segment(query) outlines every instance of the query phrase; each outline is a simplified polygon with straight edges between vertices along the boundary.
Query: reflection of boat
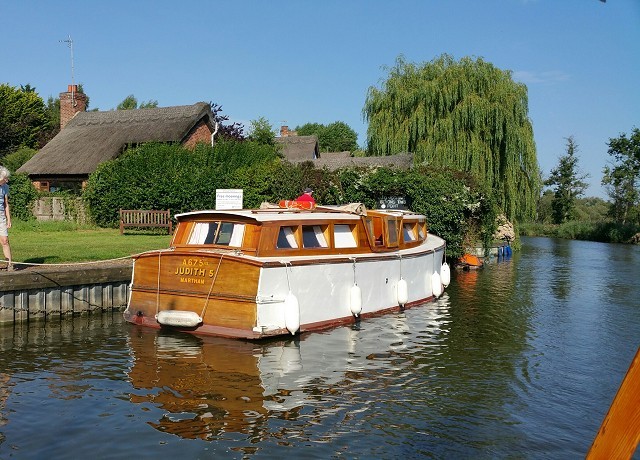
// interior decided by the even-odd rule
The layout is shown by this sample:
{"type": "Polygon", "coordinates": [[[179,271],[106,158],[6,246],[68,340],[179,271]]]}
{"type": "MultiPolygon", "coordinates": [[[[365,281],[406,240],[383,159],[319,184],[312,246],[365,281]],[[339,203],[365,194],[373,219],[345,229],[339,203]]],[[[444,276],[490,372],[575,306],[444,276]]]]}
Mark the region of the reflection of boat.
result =
{"type": "Polygon", "coordinates": [[[413,359],[403,344],[413,335],[434,340],[443,333],[441,326],[445,320],[448,301],[446,294],[428,308],[414,310],[414,321],[407,320],[407,312],[388,316],[367,324],[375,333],[364,334],[356,327],[341,327],[322,333],[258,342],[216,337],[203,337],[179,332],[131,326],[129,337],[132,362],[127,375],[133,388],[129,401],[143,407],[150,418],[148,424],[158,430],[187,439],[218,439],[225,433],[246,433],[256,440],[279,435],[277,425],[269,422],[274,419],[288,420],[306,413],[307,422],[316,425],[325,417],[334,417],[341,405],[349,405],[349,399],[336,398],[332,395],[366,392],[376,374],[394,369],[391,363],[402,353],[403,359],[413,359]],[[319,399],[320,394],[328,397],[319,399]]]}
{"type": "Polygon", "coordinates": [[[243,432],[266,413],[262,403],[263,395],[257,368],[257,358],[251,343],[211,337],[205,342],[200,338],[177,332],[160,332],[144,328],[133,328],[130,337],[130,345],[134,358],[134,362],[129,372],[129,378],[135,390],[145,390],[130,394],[130,400],[135,403],[152,403],[167,411],[159,421],[150,423],[155,429],[190,439],[206,439],[222,432],[243,432]]]}
{"type": "Polygon", "coordinates": [[[408,211],[368,211],[359,204],[348,208],[322,207],[311,210],[271,208],[262,210],[202,211],[177,215],[178,225],[169,249],[147,252],[135,258],[129,305],[124,314],[128,322],[157,328],[163,326],[202,334],[253,339],[321,329],[402,307],[415,305],[441,294],[443,284],[448,284],[448,266],[442,264],[445,241],[428,233],[425,217],[408,211]]]}

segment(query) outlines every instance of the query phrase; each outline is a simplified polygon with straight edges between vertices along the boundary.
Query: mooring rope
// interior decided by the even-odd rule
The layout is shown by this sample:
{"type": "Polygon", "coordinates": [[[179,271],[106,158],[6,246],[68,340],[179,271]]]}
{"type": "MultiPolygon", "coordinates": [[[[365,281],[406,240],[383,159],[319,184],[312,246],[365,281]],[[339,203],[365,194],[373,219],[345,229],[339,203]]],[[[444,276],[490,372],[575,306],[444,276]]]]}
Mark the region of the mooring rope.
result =
{"type": "MultiPolygon", "coordinates": [[[[93,261],[72,262],[56,263],[40,263],[20,262],[12,261],[12,265],[29,266],[41,266],[45,267],[49,266],[53,267],[82,265],[101,264],[110,262],[114,262],[124,260],[135,258],[145,254],[155,252],[159,250],[151,250],[143,252],[121,257],[108,259],[104,259],[93,261]]],[[[6,259],[0,259],[0,262],[8,263],[9,261],[6,259]]],[[[165,249],[159,251],[163,252],[169,251],[165,249]]]]}
{"type": "Polygon", "coordinates": [[[161,258],[162,251],[158,251],[158,261],[157,280],[156,301],[156,318],[159,312],[160,288],[161,258]]]}
{"type": "Polygon", "coordinates": [[[219,262],[214,276],[206,299],[201,313],[200,318],[204,318],[204,315],[208,306],[208,303],[214,286],[218,275],[222,260],[225,254],[221,252],[219,262]]]}

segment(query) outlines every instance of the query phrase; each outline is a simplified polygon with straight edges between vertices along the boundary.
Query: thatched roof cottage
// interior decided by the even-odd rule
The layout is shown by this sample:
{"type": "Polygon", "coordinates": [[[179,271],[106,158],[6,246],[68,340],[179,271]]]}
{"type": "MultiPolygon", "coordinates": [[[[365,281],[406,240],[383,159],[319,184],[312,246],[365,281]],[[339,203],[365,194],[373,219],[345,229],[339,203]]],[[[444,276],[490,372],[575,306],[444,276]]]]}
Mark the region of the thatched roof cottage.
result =
{"type": "Polygon", "coordinates": [[[352,157],[350,151],[338,152],[319,152],[318,137],[314,135],[308,136],[298,136],[295,131],[290,131],[287,126],[281,126],[280,132],[280,136],[275,139],[276,143],[282,146],[283,157],[291,163],[298,163],[306,161],[312,161],[315,167],[320,168],[326,167],[330,170],[335,170],[347,167],[394,167],[402,169],[410,169],[413,164],[413,154],[407,153],[386,156],[352,157]]]}
{"type": "Polygon", "coordinates": [[[61,131],[33,157],[20,168],[17,172],[27,173],[37,189],[49,191],[69,189],[80,189],[88,178],[102,162],[118,157],[126,148],[147,142],[179,143],[192,148],[197,142],[210,142],[211,135],[214,131],[214,118],[209,104],[202,102],[191,105],[129,110],[96,111],[86,112],[86,95],[77,92],[77,87],[69,85],[69,92],[60,94],[61,116],[61,131]]]}

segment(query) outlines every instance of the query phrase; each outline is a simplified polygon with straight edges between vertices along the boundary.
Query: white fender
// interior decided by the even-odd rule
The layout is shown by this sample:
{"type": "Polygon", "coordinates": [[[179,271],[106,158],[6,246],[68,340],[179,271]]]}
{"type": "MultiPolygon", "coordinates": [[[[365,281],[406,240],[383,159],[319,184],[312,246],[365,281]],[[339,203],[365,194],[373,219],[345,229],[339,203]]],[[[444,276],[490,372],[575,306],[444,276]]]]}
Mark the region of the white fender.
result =
{"type": "Polygon", "coordinates": [[[439,276],[438,272],[434,272],[431,276],[431,284],[433,296],[437,298],[438,297],[442,294],[442,287],[440,275],[439,276]]]}
{"type": "Polygon", "coordinates": [[[290,290],[285,298],[284,303],[285,325],[288,331],[293,335],[297,332],[300,326],[300,314],[299,303],[297,298],[290,290]]]}
{"type": "Polygon", "coordinates": [[[402,278],[398,281],[397,288],[397,300],[398,304],[402,306],[406,304],[408,300],[408,286],[406,281],[402,278]]]}
{"type": "Polygon", "coordinates": [[[351,312],[355,317],[359,316],[362,310],[362,294],[361,289],[358,285],[354,284],[350,289],[350,308],[351,312]]]}
{"type": "Polygon", "coordinates": [[[449,265],[445,262],[444,262],[441,267],[440,275],[442,284],[446,287],[450,284],[451,275],[450,273],[450,269],[449,265]]]}
{"type": "Polygon", "coordinates": [[[165,326],[180,327],[195,327],[202,323],[202,318],[197,313],[189,311],[173,310],[162,310],[155,316],[158,323],[165,326]]]}

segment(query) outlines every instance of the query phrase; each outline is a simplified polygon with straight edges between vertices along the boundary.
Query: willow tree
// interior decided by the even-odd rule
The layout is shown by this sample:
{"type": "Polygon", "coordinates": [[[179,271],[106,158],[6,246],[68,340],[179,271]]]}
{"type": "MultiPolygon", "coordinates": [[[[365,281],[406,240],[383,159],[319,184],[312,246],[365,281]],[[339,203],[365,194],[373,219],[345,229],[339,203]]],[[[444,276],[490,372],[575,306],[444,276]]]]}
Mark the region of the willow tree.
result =
{"type": "Polygon", "coordinates": [[[419,65],[406,62],[402,56],[398,58],[382,88],[370,87],[362,114],[368,123],[367,140],[369,155],[386,155],[404,152],[414,152],[416,163],[457,169],[471,173],[493,190],[499,205],[510,219],[522,220],[533,217],[541,188],[541,181],[531,123],[528,117],[528,99],[526,85],[512,81],[511,71],[504,71],[481,59],[462,58],[459,62],[445,54],[430,62],[419,65]]]}

